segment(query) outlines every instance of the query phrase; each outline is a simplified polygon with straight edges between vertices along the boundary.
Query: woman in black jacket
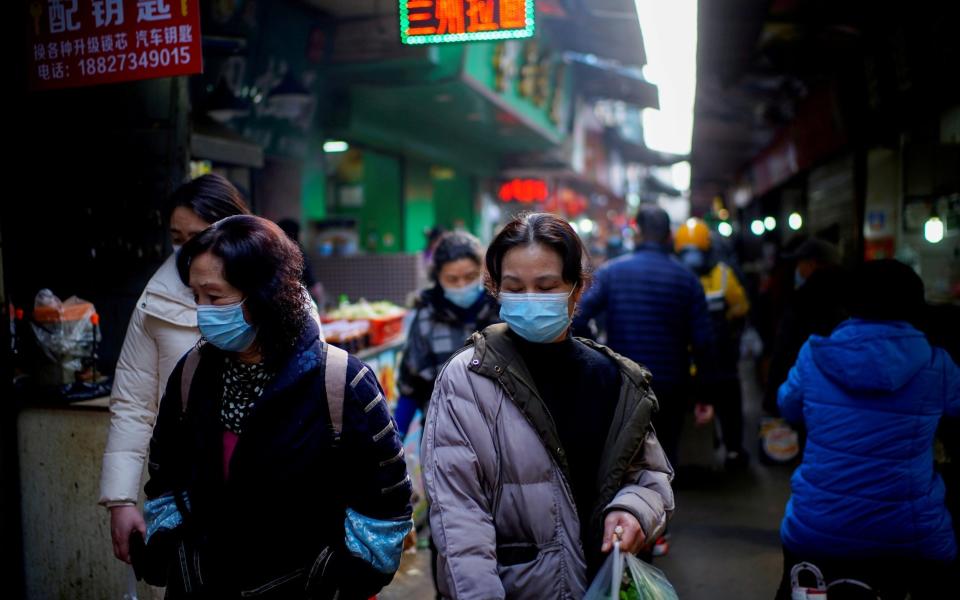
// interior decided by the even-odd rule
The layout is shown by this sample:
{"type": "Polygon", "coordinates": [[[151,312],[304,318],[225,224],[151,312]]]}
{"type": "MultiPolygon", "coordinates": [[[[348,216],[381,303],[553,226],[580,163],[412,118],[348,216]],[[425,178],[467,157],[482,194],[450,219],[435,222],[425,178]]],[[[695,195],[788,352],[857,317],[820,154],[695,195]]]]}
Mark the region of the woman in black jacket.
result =
{"type": "Polygon", "coordinates": [[[316,323],[308,315],[300,281],[303,256],[276,225],[259,217],[241,216],[221,220],[186,244],[177,261],[181,277],[195,292],[202,343],[181,361],[170,377],[151,445],[147,494],[148,548],[167,548],[169,591],[199,592],[201,597],[333,598],[369,598],[389,582],[398,566],[404,536],[410,528],[410,487],[400,441],[374,373],[364,363],[321,341],[316,323]]]}
{"type": "Polygon", "coordinates": [[[454,352],[462,348],[472,334],[500,321],[498,301],[484,291],[482,279],[483,249],[477,237],[464,232],[450,232],[442,235],[433,252],[430,267],[430,277],[435,284],[420,293],[415,305],[415,312],[404,350],[398,380],[401,396],[398,402],[396,416],[401,435],[405,434],[417,409],[425,415],[435,380],[441,368],[454,352]]]}

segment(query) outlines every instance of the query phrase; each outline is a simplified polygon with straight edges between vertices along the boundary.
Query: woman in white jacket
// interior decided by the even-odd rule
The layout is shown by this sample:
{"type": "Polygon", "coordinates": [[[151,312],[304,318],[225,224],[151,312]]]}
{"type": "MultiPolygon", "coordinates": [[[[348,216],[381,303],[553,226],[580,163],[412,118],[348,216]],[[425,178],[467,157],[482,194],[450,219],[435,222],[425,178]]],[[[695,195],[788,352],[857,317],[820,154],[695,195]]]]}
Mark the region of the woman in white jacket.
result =
{"type": "Polygon", "coordinates": [[[137,503],[145,458],[166,380],[178,361],[200,339],[193,292],[182,283],[176,269],[176,254],[180,246],[218,220],[237,214],[249,214],[249,210],[237,189],[227,179],[211,173],[184,184],[173,194],[170,230],[174,252],[155,273],[138,300],[129,324],[116,370],[110,405],[112,416],[103,462],[100,503],[110,510],[113,547],[117,558],[129,563],[129,536],[135,528],[145,535],[146,527],[137,503]]]}

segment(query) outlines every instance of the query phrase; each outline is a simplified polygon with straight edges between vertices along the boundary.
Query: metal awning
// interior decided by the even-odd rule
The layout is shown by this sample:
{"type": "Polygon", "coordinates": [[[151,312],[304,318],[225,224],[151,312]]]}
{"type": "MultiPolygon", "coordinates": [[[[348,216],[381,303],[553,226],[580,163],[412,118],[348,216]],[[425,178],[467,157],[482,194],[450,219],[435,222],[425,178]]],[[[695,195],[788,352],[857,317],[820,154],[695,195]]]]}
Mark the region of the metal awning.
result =
{"type": "Polygon", "coordinates": [[[657,87],[645,79],[639,69],[624,67],[608,60],[599,59],[595,56],[572,52],[566,52],[562,55],[565,63],[573,65],[579,88],[586,97],[595,98],[621,100],[640,108],[659,108],[659,96],[657,87]]]}
{"type": "Polygon", "coordinates": [[[646,192],[650,192],[675,197],[679,197],[683,195],[681,191],[662,181],[658,178],[652,175],[649,175],[643,179],[643,190],[646,192]]]}
{"type": "Polygon", "coordinates": [[[605,143],[609,148],[617,150],[623,160],[629,163],[637,163],[650,166],[669,166],[681,162],[690,160],[688,155],[673,154],[654,150],[643,144],[624,138],[615,128],[608,128],[605,133],[605,143]]]}
{"type": "Polygon", "coordinates": [[[564,16],[540,15],[538,23],[550,32],[550,39],[566,50],[616,61],[622,65],[640,67],[646,63],[644,44],[634,0],[568,0],[565,4],[564,16]]]}

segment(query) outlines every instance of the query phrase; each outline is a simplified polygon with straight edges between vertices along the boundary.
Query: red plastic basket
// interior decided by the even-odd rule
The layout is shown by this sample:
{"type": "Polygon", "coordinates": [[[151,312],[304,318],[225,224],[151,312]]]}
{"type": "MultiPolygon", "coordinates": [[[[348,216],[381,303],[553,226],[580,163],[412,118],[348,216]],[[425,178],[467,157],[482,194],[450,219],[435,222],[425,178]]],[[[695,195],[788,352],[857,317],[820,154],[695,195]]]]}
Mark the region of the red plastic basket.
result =
{"type": "Polygon", "coordinates": [[[402,334],[404,314],[391,317],[370,319],[370,345],[375,346],[380,345],[392,340],[402,334]]]}

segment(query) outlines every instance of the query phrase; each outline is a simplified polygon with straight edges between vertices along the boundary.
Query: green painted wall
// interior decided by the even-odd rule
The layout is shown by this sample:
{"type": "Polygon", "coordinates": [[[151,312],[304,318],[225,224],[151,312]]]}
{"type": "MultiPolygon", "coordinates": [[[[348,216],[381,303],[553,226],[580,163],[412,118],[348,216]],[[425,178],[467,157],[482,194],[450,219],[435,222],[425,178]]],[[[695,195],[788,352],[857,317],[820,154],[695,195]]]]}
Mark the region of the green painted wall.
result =
{"type": "Polygon", "coordinates": [[[435,222],[434,205],[434,189],[430,174],[430,166],[423,162],[407,159],[404,166],[405,177],[404,182],[404,227],[405,231],[404,242],[404,251],[409,252],[419,252],[425,248],[426,242],[424,231],[432,227],[435,222]]]}
{"type": "Polygon", "coordinates": [[[476,234],[481,221],[475,207],[476,185],[473,177],[446,167],[434,165],[423,161],[365,150],[362,154],[362,173],[359,168],[349,172],[350,181],[342,178],[335,183],[335,209],[330,212],[338,216],[353,217],[358,220],[361,247],[364,251],[386,253],[423,251],[426,243],[425,231],[437,225],[446,230],[461,227],[476,234]],[[358,207],[343,206],[344,189],[355,194],[358,188],[362,189],[363,205],[358,207]]]}
{"type": "Polygon", "coordinates": [[[457,172],[452,178],[434,179],[434,192],[436,223],[444,229],[449,230],[460,224],[468,231],[475,233],[478,225],[479,219],[475,209],[475,190],[474,179],[457,172]]]}
{"type": "Polygon", "coordinates": [[[324,157],[322,149],[323,141],[321,137],[317,136],[311,142],[308,156],[303,165],[301,195],[301,218],[306,221],[324,219],[327,214],[326,200],[327,180],[324,163],[324,157]]]}
{"type": "Polygon", "coordinates": [[[402,248],[402,227],[403,217],[401,207],[402,193],[402,177],[400,160],[393,156],[366,151],[364,158],[364,174],[365,228],[361,230],[363,247],[380,252],[399,252],[402,248]],[[371,241],[376,238],[375,248],[371,241]]]}
{"type": "Polygon", "coordinates": [[[401,164],[400,159],[390,155],[365,150],[362,157],[362,172],[356,181],[337,181],[334,187],[336,194],[335,203],[337,216],[353,217],[357,219],[359,231],[359,246],[364,252],[387,253],[394,253],[402,251],[403,235],[402,225],[403,221],[402,206],[403,194],[401,164]],[[362,206],[344,206],[342,202],[345,188],[358,188],[362,190],[362,206]]]}

